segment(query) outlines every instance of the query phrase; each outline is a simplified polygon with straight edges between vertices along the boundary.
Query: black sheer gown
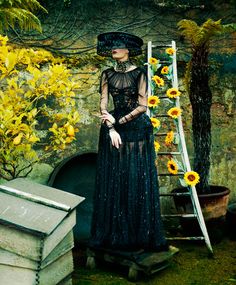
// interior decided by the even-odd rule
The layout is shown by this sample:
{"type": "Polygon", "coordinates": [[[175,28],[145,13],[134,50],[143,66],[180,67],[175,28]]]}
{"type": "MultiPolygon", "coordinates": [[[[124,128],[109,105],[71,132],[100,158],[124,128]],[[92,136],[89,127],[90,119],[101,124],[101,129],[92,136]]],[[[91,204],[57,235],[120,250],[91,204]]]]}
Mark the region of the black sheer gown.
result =
{"type": "Polygon", "coordinates": [[[157,176],[155,164],[155,154],[153,142],[153,128],[150,119],[146,114],[147,104],[147,91],[146,72],[141,68],[138,67],[130,71],[124,72],[119,72],[112,68],[103,71],[101,78],[101,103],[100,101],[101,112],[107,109],[109,95],[113,97],[114,109],[112,113],[116,120],[115,129],[121,136],[122,144],[119,149],[112,146],[109,134],[109,129],[106,124],[102,124],[100,132],[99,146],[97,166],[96,187],[94,197],[94,208],[92,220],[90,246],[94,248],[101,248],[123,250],[138,250],[143,249],[149,251],[154,251],[167,250],[167,246],[160,214],[160,207],[157,176]]]}

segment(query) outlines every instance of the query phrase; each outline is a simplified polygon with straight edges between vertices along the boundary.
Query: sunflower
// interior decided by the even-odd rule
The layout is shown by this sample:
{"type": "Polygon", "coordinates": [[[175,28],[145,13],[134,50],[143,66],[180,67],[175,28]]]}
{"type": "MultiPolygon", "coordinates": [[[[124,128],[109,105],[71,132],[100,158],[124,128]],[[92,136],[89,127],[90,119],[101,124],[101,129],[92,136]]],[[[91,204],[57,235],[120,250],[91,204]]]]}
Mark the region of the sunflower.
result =
{"type": "Polygon", "coordinates": [[[177,88],[171,88],[167,90],[166,93],[169,98],[175,98],[181,95],[181,94],[180,90],[179,92],[177,88]]]}
{"type": "Polygon", "coordinates": [[[158,152],[160,148],[160,145],[158,141],[154,141],[154,147],[156,152],[158,152]]]}
{"type": "Polygon", "coordinates": [[[182,110],[181,109],[177,107],[172,107],[174,108],[169,109],[167,113],[169,116],[175,119],[177,119],[181,114],[182,110]]]}
{"type": "Polygon", "coordinates": [[[158,128],[160,125],[160,120],[157,119],[153,117],[151,118],[150,119],[152,124],[154,128],[158,128]]]}
{"type": "Polygon", "coordinates": [[[159,61],[155,58],[151,57],[149,60],[149,63],[153,65],[157,64],[158,62],[159,61]]]}
{"type": "Polygon", "coordinates": [[[165,140],[165,144],[166,146],[170,146],[174,139],[174,132],[173,131],[169,131],[166,136],[165,140]]]}
{"type": "Polygon", "coordinates": [[[165,50],[167,54],[172,56],[175,52],[175,49],[171,48],[168,48],[165,50]]]}
{"type": "Polygon", "coordinates": [[[161,74],[168,74],[169,72],[169,67],[168,66],[164,66],[161,70],[161,74]]]}
{"type": "Polygon", "coordinates": [[[172,174],[176,175],[178,172],[178,167],[176,162],[172,159],[167,162],[168,171],[172,174]]]}
{"type": "Polygon", "coordinates": [[[160,77],[156,75],[155,74],[152,78],[153,82],[154,80],[155,82],[158,86],[159,87],[164,86],[164,80],[160,77]]]}
{"type": "Polygon", "coordinates": [[[184,179],[187,184],[191,186],[195,186],[198,182],[199,184],[200,177],[198,173],[194,171],[188,171],[190,172],[186,172],[184,175],[184,179]]]}
{"type": "Polygon", "coordinates": [[[155,107],[160,103],[160,99],[156,96],[149,96],[148,99],[148,107],[151,108],[155,107]]]}

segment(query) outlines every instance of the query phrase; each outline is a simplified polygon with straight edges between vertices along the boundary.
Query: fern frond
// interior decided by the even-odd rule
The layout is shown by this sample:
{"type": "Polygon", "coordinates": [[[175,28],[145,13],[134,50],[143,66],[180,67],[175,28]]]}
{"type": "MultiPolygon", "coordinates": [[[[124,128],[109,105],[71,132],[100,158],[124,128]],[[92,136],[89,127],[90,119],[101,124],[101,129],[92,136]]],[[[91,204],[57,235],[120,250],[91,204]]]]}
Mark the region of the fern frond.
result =
{"type": "Polygon", "coordinates": [[[211,20],[213,19],[209,19],[205,22],[204,22],[200,28],[199,32],[197,36],[198,38],[198,46],[200,46],[205,43],[209,41],[212,37],[221,32],[222,32],[223,28],[222,30],[221,20],[215,21],[211,20]]]}
{"type": "Polygon", "coordinates": [[[3,22],[2,27],[6,29],[11,28],[9,27],[14,27],[17,23],[21,29],[27,30],[34,29],[40,31],[38,32],[42,32],[41,24],[39,19],[31,12],[23,9],[17,8],[7,8],[1,9],[0,7],[0,17],[2,24],[3,22]]]}
{"type": "Polygon", "coordinates": [[[179,29],[181,34],[185,37],[186,40],[191,42],[194,46],[195,45],[196,39],[196,34],[200,33],[199,32],[200,27],[194,21],[190,20],[183,19],[177,23],[178,29],[179,29]]]}
{"type": "Polygon", "coordinates": [[[213,19],[208,19],[207,21],[202,24],[202,26],[198,26],[194,21],[190,20],[182,20],[177,24],[181,33],[186,39],[186,40],[190,41],[194,49],[206,43],[209,43],[209,40],[214,36],[219,33],[223,32],[223,28],[221,24],[221,20],[215,21],[211,20],[213,19]]]}
{"type": "Polygon", "coordinates": [[[29,11],[32,12],[40,11],[40,10],[46,13],[47,13],[47,10],[36,0],[12,0],[12,7],[19,8],[21,8],[29,11]]]}
{"type": "Polygon", "coordinates": [[[36,0],[10,0],[12,1],[6,0],[1,0],[0,3],[0,9],[3,8],[18,8],[30,11],[31,12],[42,11],[47,13],[47,10],[36,0]]]}
{"type": "Polygon", "coordinates": [[[222,25],[223,31],[225,33],[231,33],[236,31],[236,23],[232,23],[230,24],[222,25]]]}

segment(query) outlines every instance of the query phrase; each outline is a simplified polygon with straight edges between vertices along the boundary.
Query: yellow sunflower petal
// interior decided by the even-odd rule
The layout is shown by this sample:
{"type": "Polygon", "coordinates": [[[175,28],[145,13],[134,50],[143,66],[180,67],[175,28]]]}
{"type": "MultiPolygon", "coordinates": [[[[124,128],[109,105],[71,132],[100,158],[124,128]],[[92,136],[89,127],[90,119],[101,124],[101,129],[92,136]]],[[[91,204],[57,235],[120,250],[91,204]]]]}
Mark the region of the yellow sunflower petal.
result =
{"type": "Polygon", "coordinates": [[[152,124],[154,128],[158,128],[160,125],[160,120],[157,119],[152,117],[153,118],[150,118],[152,124]]]}
{"type": "Polygon", "coordinates": [[[184,179],[187,184],[191,186],[195,186],[198,182],[199,184],[200,178],[200,177],[198,173],[194,171],[188,171],[190,172],[186,172],[184,175],[184,179]]]}
{"type": "Polygon", "coordinates": [[[168,74],[169,72],[169,67],[168,66],[164,66],[161,70],[161,74],[168,74]]]}
{"type": "Polygon", "coordinates": [[[166,146],[170,146],[174,139],[174,132],[173,131],[169,131],[166,136],[165,140],[165,144],[166,146]]]}
{"type": "Polygon", "coordinates": [[[166,51],[167,54],[169,55],[173,55],[175,53],[175,49],[171,48],[167,48],[166,51]]]}
{"type": "Polygon", "coordinates": [[[178,167],[176,162],[172,159],[168,161],[167,164],[168,170],[171,174],[176,175],[178,172],[178,167]]]}
{"type": "Polygon", "coordinates": [[[181,95],[181,92],[176,88],[171,88],[167,90],[166,93],[169,98],[175,98],[181,95]]]}
{"type": "Polygon", "coordinates": [[[156,152],[158,152],[160,148],[160,145],[158,141],[154,141],[154,147],[156,152]]]}
{"type": "Polygon", "coordinates": [[[154,65],[155,64],[159,63],[158,62],[158,60],[156,58],[152,57],[149,59],[149,63],[154,65]]]}
{"type": "Polygon", "coordinates": [[[172,107],[174,108],[169,109],[167,113],[169,116],[175,119],[179,117],[181,115],[182,111],[181,109],[177,107],[172,107]]]}
{"type": "Polygon", "coordinates": [[[155,107],[160,103],[160,99],[156,96],[149,96],[148,99],[148,107],[151,108],[155,107]]]}
{"type": "Polygon", "coordinates": [[[164,82],[163,78],[160,77],[156,75],[155,74],[152,78],[152,79],[158,86],[159,87],[164,86],[164,82]]]}

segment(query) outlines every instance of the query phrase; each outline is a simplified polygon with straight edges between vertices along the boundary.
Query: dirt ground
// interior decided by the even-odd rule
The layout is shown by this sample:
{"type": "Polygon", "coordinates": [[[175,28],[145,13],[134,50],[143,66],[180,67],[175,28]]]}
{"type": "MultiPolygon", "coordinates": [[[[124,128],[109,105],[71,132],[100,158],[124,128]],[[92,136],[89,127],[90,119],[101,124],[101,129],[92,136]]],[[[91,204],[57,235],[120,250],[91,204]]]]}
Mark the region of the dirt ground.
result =
{"type": "Polygon", "coordinates": [[[137,282],[131,282],[127,280],[128,268],[106,262],[98,261],[95,269],[89,269],[85,267],[86,261],[85,250],[79,249],[78,248],[74,250],[75,271],[73,275],[73,285],[87,285],[91,284],[102,285],[132,285],[136,284],[163,285],[236,285],[236,242],[225,237],[220,243],[213,244],[214,256],[210,257],[207,249],[204,243],[186,241],[184,242],[172,242],[173,245],[179,248],[179,252],[172,258],[169,267],[150,276],[139,273],[137,282]]]}

